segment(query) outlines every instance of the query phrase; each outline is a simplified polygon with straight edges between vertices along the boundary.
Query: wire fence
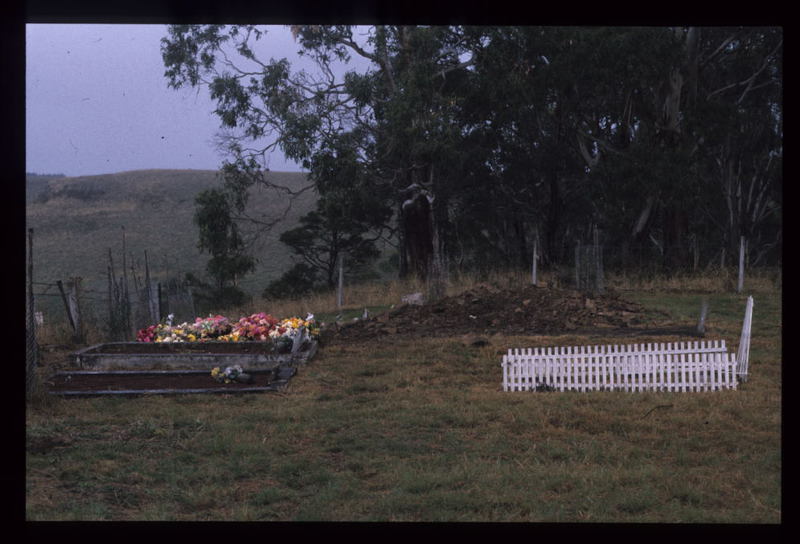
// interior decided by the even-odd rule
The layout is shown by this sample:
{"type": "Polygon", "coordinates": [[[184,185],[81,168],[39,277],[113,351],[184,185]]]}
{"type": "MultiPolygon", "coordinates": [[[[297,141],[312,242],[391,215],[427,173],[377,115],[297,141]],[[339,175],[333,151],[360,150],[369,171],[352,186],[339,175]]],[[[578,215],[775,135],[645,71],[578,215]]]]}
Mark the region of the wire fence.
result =
{"type": "Polygon", "coordinates": [[[124,283],[111,281],[111,290],[82,289],[83,278],[77,277],[66,281],[32,282],[36,288],[32,296],[35,309],[28,321],[29,337],[32,344],[36,330],[43,325],[45,317],[45,307],[49,325],[56,322],[67,324],[73,343],[85,343],[89,329],[93,337],[109,341],[135,341],[137,331],[150,325],[163,321],[172,313],[176,322],[193,319],[198,312],[191,287],[186,283],[175,280],[165,283],[153,282],[146,288],[126,289],[124,283]],[[33,329],[30,324],[35,322],[33,329]]]}

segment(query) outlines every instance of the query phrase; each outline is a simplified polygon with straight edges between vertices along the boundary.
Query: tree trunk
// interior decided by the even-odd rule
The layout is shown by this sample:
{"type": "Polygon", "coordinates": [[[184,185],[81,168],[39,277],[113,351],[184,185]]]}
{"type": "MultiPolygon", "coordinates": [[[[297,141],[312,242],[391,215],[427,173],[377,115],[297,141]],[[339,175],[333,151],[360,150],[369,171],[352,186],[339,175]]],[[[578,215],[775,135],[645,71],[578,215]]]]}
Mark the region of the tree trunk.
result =
{"type": "Polygon", "coordinates": [[[665,209],[664,222],[664,265],[665,269],[669,274],[686,267],[688,261],[688,251],[685,242],[688,229],[688,215],[684,208],[676,205],[670,205],[665,209]]]}
{"type": "Polygon", "coordinates": [[[557,172],[552,172],[549,182],[550,186],[550,202],[546,224],[546,231],[545,235],[546,243],[547,259],[548,263],[556,262],[558,253],[557,248],[558,232],[560,225],[561,203],[560,186],[557,172]]]}
{"type": "Polygon", "coordinates": [[[430,264],[434,255],[433,238],[433,210],[428,196],[422,192],[416,191],[402,204],[403,250],[405,254],[407,263],[407,272],[422,280],[427,280],[430,264]]]}
{"type": "Polygon", "coordinates": [[[439,223],[436,219],[434,204],[435,197],[432,190],[434,179],[433,167],[429,166],[427,184],[412,183],[405,191],[407,197],[402,206],[402,238],[404,242],[404,249],[408,264],[408,272],[428,284],[429,299],[435,299],[444,295],[446,284],[447,266],[442,239],[439,232],[439,223]]]}

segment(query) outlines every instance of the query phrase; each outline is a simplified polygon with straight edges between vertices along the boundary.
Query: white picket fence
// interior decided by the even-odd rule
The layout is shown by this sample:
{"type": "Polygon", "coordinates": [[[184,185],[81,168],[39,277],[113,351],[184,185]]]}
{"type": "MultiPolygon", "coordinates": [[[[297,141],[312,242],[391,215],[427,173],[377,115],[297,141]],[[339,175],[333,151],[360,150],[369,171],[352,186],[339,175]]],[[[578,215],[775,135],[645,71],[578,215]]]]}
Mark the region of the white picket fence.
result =
{"type": "Polygon", "coordinates": [[[657,391],[682,392],[736,389],[739,380],[745,381],[747,377],[753,301],[749,296],[747,304],[738,354],[729,353],[723,340],[652,344],[573,346],[511,349],[502,358],[503,391],[657,391]]]}

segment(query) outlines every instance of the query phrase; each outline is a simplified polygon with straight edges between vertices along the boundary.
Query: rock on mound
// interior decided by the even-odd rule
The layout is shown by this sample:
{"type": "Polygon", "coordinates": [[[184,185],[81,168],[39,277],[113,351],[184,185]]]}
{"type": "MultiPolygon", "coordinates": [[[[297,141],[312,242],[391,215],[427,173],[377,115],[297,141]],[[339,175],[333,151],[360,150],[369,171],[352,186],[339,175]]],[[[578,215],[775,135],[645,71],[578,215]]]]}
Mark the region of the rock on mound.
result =
{"type": "Polygon", "coordinates": [[[399,334],[410,336],[455,336],[469,334],[553,334],[597,328],[625,328],[643,321],[643,308],[614,294],[592,295],[570,290],[540,288],[529,286],[514,290],[501,289],[488,285],[480,285],[463,293],[423,305],[404,305],[384,314],[340,327],[332,335],[338,340],[364,340],[386,335],[399,334]]]}

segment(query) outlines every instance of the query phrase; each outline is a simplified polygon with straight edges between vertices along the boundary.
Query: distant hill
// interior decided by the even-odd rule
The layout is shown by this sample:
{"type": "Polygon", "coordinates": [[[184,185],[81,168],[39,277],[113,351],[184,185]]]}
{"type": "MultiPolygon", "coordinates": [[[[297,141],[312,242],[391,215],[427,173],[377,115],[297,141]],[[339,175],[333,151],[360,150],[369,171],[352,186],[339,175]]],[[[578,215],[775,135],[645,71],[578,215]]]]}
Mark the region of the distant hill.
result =
{"type": "MultiPolygon", "coordinates": [[[[140,170],[105,175],[73,177],[27,175],[26,192],[26,210],[27,226],[34,229],[34,282],[51,282],[79,275],[88,290],[107,291],[108,249],[112,250],[115,265],[120,275],[123,226],[129,263],[133,257],[139,275],[144,273],[144,251],[147,250],[151,276],[157,281],[163,281],[168,277],[182,277],[188,271],[204,278],[208,256],[197,249],[198,233],[193,221],[195,196],[201,191],[222,184],[214,170],[140,170]]],[[[316,197],[314,191],[306,191],[293,202],[284,219],[253,248],[257,261],[256,271],[243,280],[242,288],[258,297],[267,284],[291,266],[289,251],[278,240],[280,233],[294,226],[299,218],[313,208],[316,197]]],[[[251,193],[247,214],[268,219],[279,217],[284,213],[289,202],[285,195],[261,189],[251,193]]],[[[305,173],[270,173],[274,182],[296,189],[308,184],[305,173]]]]}
{"type": "Polygon", "coordinates": [[[26,200],[30,202],[45,190],[48,185],[48,181],[52,179],[65,178],[65,174],[42,174],[26,173],[26,200]]]}

